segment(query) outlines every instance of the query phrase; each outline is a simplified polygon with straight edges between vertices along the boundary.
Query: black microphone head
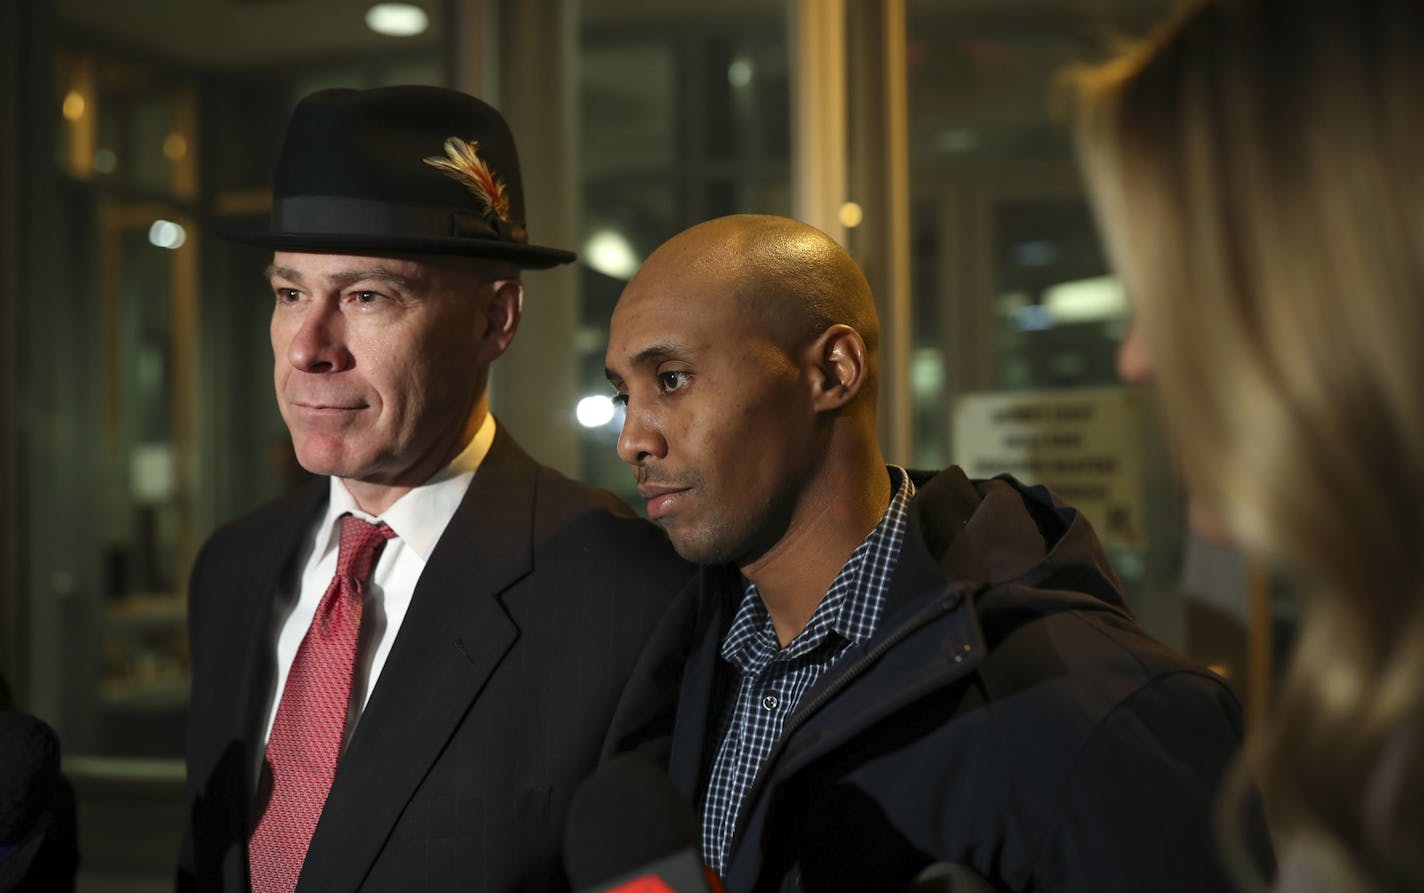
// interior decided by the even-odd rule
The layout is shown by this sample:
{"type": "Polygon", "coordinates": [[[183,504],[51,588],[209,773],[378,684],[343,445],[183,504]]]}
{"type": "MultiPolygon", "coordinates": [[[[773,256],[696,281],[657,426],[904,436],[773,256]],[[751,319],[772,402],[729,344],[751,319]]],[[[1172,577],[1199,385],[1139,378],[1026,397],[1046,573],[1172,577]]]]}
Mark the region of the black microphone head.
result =
{"type": "Polygon", "coordinates": [[[565,830],[564,855],[567,874],[576,889],[596,886],[679,851],[697,848],[698,826],[693,811],[662,768],[648,758],[635,754],[626,754],[611,759],[580,785],[571,799],[565,830]]]}
{"type": "Polygon", "coordinates": [[[927,866],[903,893],[996,893],[996,888],[986,879],[968,866],[960,863],[939,862],[927,866]]]}
{"type": "Polygon", "coordinates": [[[0,843],[15,843],[29,833],[31,824],[47,809],[59,780],[59,745],[55,733],[45,722],[31,715],[11,710],[0,710],[0,843]]]}

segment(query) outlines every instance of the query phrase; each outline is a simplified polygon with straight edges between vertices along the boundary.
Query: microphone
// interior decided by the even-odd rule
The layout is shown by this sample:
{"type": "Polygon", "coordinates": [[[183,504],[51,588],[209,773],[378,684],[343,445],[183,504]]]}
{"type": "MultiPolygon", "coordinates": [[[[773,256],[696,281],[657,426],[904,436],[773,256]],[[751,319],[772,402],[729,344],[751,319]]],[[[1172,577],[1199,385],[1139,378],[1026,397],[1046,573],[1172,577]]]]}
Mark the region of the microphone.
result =
{"type": "Polygon", "coordinates": [[[903,893],[995,893],[995,888],[983,877],[963,864],[946,862],[938,862],[927,866],[903,893]]]}
{"type": "Polygon", "coordinates": [[[702,864],[698,851],[698,824],[691,808],[658,764],[634,753],[612,758],[579,786],[570,802],[564,840],[565,867],[574,888],[582,893],[723,893],[719,879],[702,864]]]}

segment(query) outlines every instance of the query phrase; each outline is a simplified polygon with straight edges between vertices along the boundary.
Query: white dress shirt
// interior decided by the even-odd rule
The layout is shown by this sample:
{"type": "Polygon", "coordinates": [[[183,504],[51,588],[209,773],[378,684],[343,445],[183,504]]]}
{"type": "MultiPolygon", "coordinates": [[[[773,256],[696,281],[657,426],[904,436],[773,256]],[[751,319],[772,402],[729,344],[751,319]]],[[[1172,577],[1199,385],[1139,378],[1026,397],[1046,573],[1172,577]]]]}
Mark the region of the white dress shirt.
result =
{"type": "MultiPolygon", "coordinates": [[[[341,478],[331,477],[328,508],[308,534],[296,598],[287,592],[277,599],[274,620],[277,637],[277,675],[275,693],[282,692],[299,647],[334,576],[338,555],[340,517],[348,512],[366,521],[386,523],[396,535],[387,541],[365,590],[361,631],[355,662],[346,735],[348,741],[383,667],[409,607],[419,577],[491,445],[496,430],[493,416],[488,414],[468,446],[439,472],[401,497],[378,518],[359,509],[341,478]]],[[[272,696],[263,734],[264,748],[274,723],[280,696],[272,696]]]]}

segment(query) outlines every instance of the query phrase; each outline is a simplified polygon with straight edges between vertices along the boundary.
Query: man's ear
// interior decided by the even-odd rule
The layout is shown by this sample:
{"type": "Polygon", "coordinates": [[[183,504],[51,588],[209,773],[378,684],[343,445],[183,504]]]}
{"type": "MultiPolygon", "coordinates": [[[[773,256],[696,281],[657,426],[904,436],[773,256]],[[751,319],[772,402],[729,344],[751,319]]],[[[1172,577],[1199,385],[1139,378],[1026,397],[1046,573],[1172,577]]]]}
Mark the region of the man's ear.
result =
{"type": "Polygon", "coordinates": [[[817,412],[837,410],[852,402],[867,384],[870,374],[868,349],[861,335],[849,325],[837,324],[829,327],[819,335],[809,350],[814,364],[812,406],[817,412]]]}
{"type": "Polygon", "coordinates": [[[512,342],[521,318],[524,290],[521,281],[513,279],[500,279],[491,283],[492,294],[486,305],[484,314],[480,320],[480,359],[487,364],[503,354],[512,342]]]}

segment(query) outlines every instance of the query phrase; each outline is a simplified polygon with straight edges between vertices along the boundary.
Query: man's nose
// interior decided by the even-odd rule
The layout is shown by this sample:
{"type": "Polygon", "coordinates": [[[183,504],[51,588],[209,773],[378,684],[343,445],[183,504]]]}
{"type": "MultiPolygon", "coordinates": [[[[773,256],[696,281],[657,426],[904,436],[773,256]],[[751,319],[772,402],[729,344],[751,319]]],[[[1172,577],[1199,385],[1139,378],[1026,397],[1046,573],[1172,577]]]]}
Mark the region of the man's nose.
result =
{"type": "Polygon", "coordinates": [[[325,303],[313,304],[302,316],[287,345],[287,358],[293,367],[309,373],[323,373],[344,371],[354,366],[354,358],[349,349],[346,340],[346,325],[343,316],[335,307],[325,303]]]}
{"type": "Polygon", "coordinates": [[[631,466],[638,467],[651,458],[664,458],[667,453],[667,443],[662,434],[659,421],[629,401],[627,405],[623,424],[617,443],[617,449],[619,457],[631,466]]]}

